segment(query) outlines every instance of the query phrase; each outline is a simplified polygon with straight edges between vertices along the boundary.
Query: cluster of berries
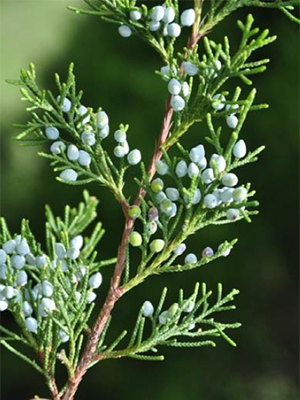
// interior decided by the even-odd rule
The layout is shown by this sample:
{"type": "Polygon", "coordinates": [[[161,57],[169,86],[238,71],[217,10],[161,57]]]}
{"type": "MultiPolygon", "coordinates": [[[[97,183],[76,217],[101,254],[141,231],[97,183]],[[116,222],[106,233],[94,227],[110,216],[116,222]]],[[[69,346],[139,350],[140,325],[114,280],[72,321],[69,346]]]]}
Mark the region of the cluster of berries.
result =
{"type": "MultiPolygon", "coordinates": [[[[51,262],[46,255],[34,255],[26,239],[19,235],[5,242],[0,250],[0,311],[11,310],[18,306],[24,321],[24,325],[29,332],[33,333],[37,333],[39,328],[42,324],[43,318],[47,318],[50,314],[55,313],[59,314],[59,305],[55,299],[55,288],[51,280],[53,273],[53,269],[60,267],[62,272],[69,274],[65,276],[68,287],[72,290],[72,285],[76,285],[77,289],[75,293],[78,304],[83,293],[79,292],[80,282],[86,274],[86,268],[83,266],[77,267],[73,262],[79,258],[81,249],[83,245],[83,239],[81,235],[76,236],[70,241],[70,245],[68,249],[61,243],[55,243],[55,257],[51,262]],[[39,275],[43,278],[38,283],[31,277],[39,275]]],[[[93,290],[99,288],[102,282],[102,276],[99,272],[90,276],[88,282],[90,288],[87,295],[87,304],[95,301],[96,295],[93,290]]],[[[58,333],[62,342],[67,342],[69,339],[68,329],[65,325],[58,333]]],[[[67,291],[64,296],[68,296],[67,291]]]]}
{"type": "Polygon", "coordinates": [[[127,38],[131,36],[133,32],[134,28],[132,22],[135,23],[135,22],[144,23],[147,29],[148,29],[152,32],[160,32],[166,37],[174,38],[178,38],[181,33],[182,27],[191,27],[194,23],[196,18],[195,9],[188,9],[182,12],[180,19],[180,23],[175,22],[177,18],[176,17],[176,13],[174,8],[166,6],[166,4],[157,6],[153,7],[149,12],[147,17],[144,16],[141,9],[136,9],[129,12],[129,20],[127,25],[122,25],[118,27],[119,34],[123,37],[127,38]]]}
{"type": "MultiPolygon", "coordinates": [[[[174,171],[177,177],[181,179],[187,176],[191,179],[195,178],[199,180],[202,191],[198,187],[194,192],[192,197],[185,194],[181,200],[186,204],[190,203],[193,205],[199,204],[203,196],[203,205],[209,209],[213,209],[222,204],[227,205],[233,202],[240,203],[244,201],[247,197],[247,190],[243,187],[235,187],[238,183],[238,177],[232,173],[226,173],[226,162],[223,155],[213,154],[208,162],[205,156],[205,150],[203,145],[199,145],[191,149],[189,156],[189,164],[184,160],[180,160],[177,164],[174,171]],[[214,190],[211,192],[212,183],[218,181],[224,186],[219,188],[214,185],[214,190]]],[[[152,181],[151,188],[153,193],[156,193],[156,200],[159,205],[162,212],[171,217],[175,216],[177,208],[174,202],[180,200],[180,194],[177,188],[167,188],[164,193],[164,182],[159,178],[152,181]]],[[[245,157],[247,151],[245,141],[239,140],[235,145],[233,149],[233,154],[237,159],[245,157]]],[[[169,174],[169,167],[165,162],[160,160],[155,163],[157,173],[162,176],[169,174]]],[[[239,217],[239,211],[230,209],[227,213],[228,218],[233,220],[239,217]]]]}
{"type": "MultiPolygon", "coordinates": [[[[182,70],[177,69],[174,64],[170,69],[170,65],[163,66],[160,70],[164,80],[168,82],[168,91],[171,96],[170,104],[174,111],[181,111],[185,108],[188,97],[189,98],[191,90],[189,83],[185,79],[196,76],[199,72],[199,67],[195,64],[189,61],[183,61],[182,66],[182,70]]],[[[218,72],[222,67],[222,63],[218,60],[212,64],[204,72],[206,79],[214,79],[218,76],[218,72]]],[[[220,95],[213,96],[213,107],[218,110],[221,110],[225,105],[222,104],[221,100],[224,102],[225,98],[220,99],[220,95]]],[[[230,122],[232,118],[230,118],[228,123],[230,122]]],[[[231,126],[233,123],[231,121],[231,126]]]]}
{"type": "MultiPolygon", "coordinates": [[[[92,147],[97,143],[97,139],[102,140],[108,136],[110,131],[108,116],[105,111],[101,110],[97,113],[96,126],[96,132],[94,132],[92,126],[88,124],[90,121],[91,116],[88,110],[85,106],[81,105],[77,111],[78,115],[82,118],[81,123],[83,130],[81,134],[81,144],[84,146],[92,147]]],[[[59,130],[53,126],[47,126],[45,130],[45,136],[53,142],[50,148],[52,153],[58,155],[66,151],[66,154],[69,161],[77,163],[82,167],[89,167],[92,161],[92,156],[88,151],[80,149],[74,144],[69,144],[65,141],[59,140],[60,134],[59,130]]],[[[137,165],[141,160],[141,153],[137,148],[129,152],[129,146],[126,137],[126,132],[123,130],[117,130],[114,135],[115,138],[118,143],[114,150],[115,156],[119,158],[127,155],[127,160],[130,165],[137,165]]],[[[75,169],[71,168],[63,170],[60,174],[60,178],[69,182],[74,182],[78,179],[78,174],[75,169]]],[[[68,113],[71,109],[72,105],[70,101],[66,96],[61,104],[61,108],[64,113],[68,113]]],[[[58,96],[57,101],[60,102],[60,96],[58,96]]]]}
{"type": "Polygon", "coordinates": [[[223,110],[225,108],[227,112],[228,111],[231,112],[229,116],[227,116],[226,121],[229,128],[234,129],[238,126],[238,119],[233,111],[239,109],[239,106],[236,104],[230,105],[232,104],[228,104],[227,103],[226,108],[224,103],[227,99],[221,94],[216,94],[212,99],[213,101],[213,105],[212,103],[213,108],[217,111],[223,110]]]}

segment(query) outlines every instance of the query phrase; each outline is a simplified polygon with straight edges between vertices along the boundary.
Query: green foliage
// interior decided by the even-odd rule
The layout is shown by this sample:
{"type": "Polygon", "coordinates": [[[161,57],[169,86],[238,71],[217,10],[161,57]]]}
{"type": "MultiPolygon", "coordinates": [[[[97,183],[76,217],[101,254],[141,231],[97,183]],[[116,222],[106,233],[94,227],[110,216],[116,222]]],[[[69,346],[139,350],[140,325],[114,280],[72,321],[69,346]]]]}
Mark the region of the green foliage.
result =
{"type": "MultiPolygon", "coordinates": [[[[78,361],[78,353],[84,335],[89,329],[89,321],[94,305],[94,294],[89,284],[89,278],[103,266],[115,263],[116,259],[98,261],[96,248],[104,233],[101,223],[97,223],[90,236],[86,236],[84,242],[80,248],[80,254],[75,258],[71,250],[73,249],[72,239],[83,240],[81,235],[97,216],[96,209],[98,202],[85,191],[84,200],[76,209],[66,206],[63,218],[55,216],[48,205],[46,209],[46,251],[42,251],[42,247],[35,239],[29,227],[28,221],[23,220],[21,227],[21,235],[10,235],[5,220],[1,219],[0,243],[3,244],[10,240],[17,244],[28,243],[29,247],[23,257],[27,261],[22,270],[27,276],[26,284],[18,283],[18,275],[21,270],[14,265],[14,258],[20,251],[19,246],[6,257],[7,270],[5,276],[1,274],[1,281],[5,282],[6,287],[14,287],[14,296],[8,300],[8,308],[14,317],[22,334],[17,334],[1,326],[1,330],[4,335],[1,339],[1,343],[8,349],[33,366],[49,379],[55,372],[56,364],[59,359],[65,365],[70,376],[74,373],[78,361]],[[24,344],[32,348],[38,353],[43,354],[42,368],[14,347],[13,342],[24,344]],[[29,331],[26,322],[30,318],[35,318],[37,325],[35,330],[29,331]],[[53,309],[42,305],[45,298],[54,302],[53,309]],[[58,253],[57,244],[64,247],[65,251],[63,256],[58,253]],[[62,347],[68,340],[68,349],[62,347]]],[[[1,283],[1,291],[5,288],[1,283]]]]}
{"type": "Polygon", "coordinates": [[[200,296],[199,293],[199,284],[196,284],[193,294],[188,298],[184,299],[183,289],[179,293],[178,302],[172,304],[167,310],[163,311],[166,300],[167,287],[163,291],[158,305],[153,315],[146,317],[143,315],[144,311],[144,305],[140,310],[127,347],[124,349],[116,350],[116,348],[127,335],[127,331],[122,332],[119,336],[112,344],[105,347],[100,347],[101,354],[105,359],[127,357],[150,361],[160,361],[165,358],[161,355],[157,355],[157,346],[188,347],[216,346],[215,342],[208,338],[221,337],[233,346],[236,346],[235,342],[225,333],[226,330],[240,328],[240,323],[226,323],[216,322],[213,315],[217,313],[236,309],[234,305],[227,305],[240,292],[235,289],[223,298],[222,291],[222,285],[218,284],[218,293],[216,302],[210,306],[209,301],[212,291],[207,292],[206,285],[202,283],[200,296]],[[150,325],[150,332],[146,333],[147,329],[147,325],[150,325]]]}

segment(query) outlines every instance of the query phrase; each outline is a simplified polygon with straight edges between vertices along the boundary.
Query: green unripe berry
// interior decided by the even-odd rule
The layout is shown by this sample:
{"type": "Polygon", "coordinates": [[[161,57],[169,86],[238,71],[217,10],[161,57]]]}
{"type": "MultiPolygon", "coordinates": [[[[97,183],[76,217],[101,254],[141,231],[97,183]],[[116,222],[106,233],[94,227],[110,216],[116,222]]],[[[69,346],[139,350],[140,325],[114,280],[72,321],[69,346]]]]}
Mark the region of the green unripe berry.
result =
{"type": "Polygon", "coordinates": [[[150,250],[154,253],[158,253],[162,251],[165,245],[165,244],[164,240],[160,239],[156,239],[152,241],[150,245],[150,250]]]}
{"type": "Polygon", "coordinates": [[[158,178],[154,180],[153,180],[151,184],[151,188],[154,193],[158,193],[162,191],[164,187],[164,185],[163,181],[159,178],[158,178]]]}
{"type": "Polygon", "coordinates": [[[135,205],[134,205],[130,207],[128,211],[128,215],[132,218],[136,219],[136,218],[140,217],[141,213],[141,211],[140,207],[139,207],[135,205]]]}
{"type": "Polygon", "coordinates": [[[130,234],[129,239],[130,244],[134,247],[139,247],[142,243],[142,235],[141,237],[140,233],[134,231],[130,234]]]}
{"type": "Polygon", "coordinates": [[[171,318],[173,318],[176,314],[178,310],[179,306],[178,303],[174,303],[173,306],[172,304],[168,311],[168,316],[171,318]]]}

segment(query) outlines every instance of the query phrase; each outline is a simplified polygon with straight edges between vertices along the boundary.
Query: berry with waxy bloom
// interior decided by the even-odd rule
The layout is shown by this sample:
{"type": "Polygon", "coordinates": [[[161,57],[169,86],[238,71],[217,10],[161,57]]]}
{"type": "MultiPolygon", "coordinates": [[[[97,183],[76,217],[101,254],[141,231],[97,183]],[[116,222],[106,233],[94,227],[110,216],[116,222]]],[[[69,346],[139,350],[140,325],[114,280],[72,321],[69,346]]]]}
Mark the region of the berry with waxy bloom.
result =
{"type": "Polygon", "coordinates": [[[182,178],[187,174],[188,168],[187,164],[186,162],[182,160],[183,161],[179,161],[176,167],[175,172],[178,178],[182,178]]]}
{"type": "Polygon", "coordinates": [[[131,206],[128,210],[128,214],[131,218],[135,219],[140,217],[141,215],[141,208],[139,206],[135,205],[131,206]]]}
{"type": "Polygon", "coordinates": [[[147,231],[149,235],[152,235],[156,233],[158,227],[157,226],[156,222],[154,221],[149,221],[147,224],[147,231]]]}
{"type": "Polygon", "coordinates": [[[123,158],[125,155],[125,150],[123,146],[119,145],[115,147],[114,150],[114,155],[118,158],[123,158]]]}
{"type": "Polygon", "coordinates": [[[36,266],[36,257],[34,257],[34,255],[30,253],[28,253],[25,258],[26,258],[27,265],[28,264],[32,266],[36,266]]]}
{"type": "Polygon", "coordinates": [[[67,155],[68,159],[71,161],[77,161],[79,157],[79,151],[77,147],[74,145],[72,144],[68,146],[67,155]]]}
{"type": "Polygon", "coordinates": [[[162,20],[164,23],[169,24],[173,22],[175,18],[175,11],[173,7],[168,7],[164,9],[166,10],[165,11],[164,16],[162,20]]]}
{"type": "Polygon", "coordinates": [[[237,104],[227,104],[226,107],[226,111],[232,110],[236,110],[239,109],[239,105],[237,104]]]}
{"type": "Polygon", "coordinates": [[[6,250],[0,249],[0,265],[5,263],[7,258],[7,253],[4,251],[6,250]]]}
{"type": "Polygon", "coordinates": [[[106,138],[109,134],[110,130],[109,125],[105,125],[104,127],[100,129],[99,136],[102,139],[106,138]]]}
{"type": "Polygon", "coordinates": [[[188,176],[191,178],[196,177],[198,176],[200,172],[198,166],[194,163],[190,163],[189,167],[188,168],[188,176]]]}
{"type": "Polygon", "coordinates": [[[224,188],[220,194],[220,200],[224,203],[229,203],[233,201],[233,193],[234,189],[230,188],[224,188]]]}
{"type": "Polygon", "coordinates": [[[88,297],[88,301],[89,305],[91,303],[96,299],[97,295],[93,292],[89,292],[88,297]]]}
{"type": "Polygon", "coordinates": [[[32,314],[33,310],[33,309],[29,302],[25,300],[23,303],[22,308],[25,318],[26,317],[32,314]]]}
{"type": "Polygon", "coordinates": [[[13,255],[11,258],[11,263],[12,267],[18,269],[22,269],[24,266],[26,261],[25,260],[24,256],[17,255],[13,255]]]}
{"type": "Polygon", "coordinates": [[[63,259],[66,255],[66,250],[65,246],[61,243],[55,243],[55,252],[56,254],[59,259],[63,259]]]}
{"type": "Polygon", "coordinates": [[[215,178],[214,177],[214,173],[212,168],[208,168],[202,172],[201,177],[202,181],[204,184],[208,184],[212,183],[215,178]]]}
{"type": "Polygon", "coordinates": [[[161,192],[157,194],[156,199],[157,202],[160,203],[167,198],[166,194],[163,192],[161,192]]]}
{"type": "Polygon", "coordinates": [[[80,249],[75,247],[70,247],[67,252],[67,257],[72,260],[74,260],[78,258],[80,254],[80,249]]]}
{"type": "MultiPolygon", "coordinates": [[[[229,247],[227,250],[222,251],[222,256],[225,257],[226,257],[230,254],[231,250],[229,247]]],[[[221,251],[224,245],[224,242],[222,245],[221,243],[218,247],[218,251],[221,251]]]]}
{"type": "Polygon", "coordinates": [[[191,300],[189,300],[186,304],[183,310],[183,312],[189,313],[193,310],[195,306],[195,302],[191,300]]]}
{"type": "Polygon", "coordinates": [[[23,238],[19,244],[17,245],[16,250],[19,255],[24,256],[31,252],[27,241],[26,238],[23,238]]]}
{"type": "Polygon", "coordinates": [[[142,156],[140,150],[136,149],[135,149],[131,151],[130,151],[127,157],[127,160],[130,165],[135,165],[139,164],[142,158],[142,156]]]}
{"type": "Polygon", "coordinates": [[[162,251],[165,245],[165,244],[164,240],[160,239],[156,239],[152,241],[150,245],[150,250],[154,253],[158,253],[162,251]]]}
{"type": "Polygon", "coordinates": [[[216,100],[212,103],[212,107],[216,110],[218,111],[223,109],[225,106],[225,104],[223,102],[226,100],[224,96],[220,94],[217,94],[211,99],[216,100]]]}
{"type": "MultiPolygon", "coordinates": [[[[61,110],[66,113],[70,111],[72,105],[70,100],[69,99],[65,97],[63,100],[61,107],[61,110]]],[[[58,96],[57,98],[57,102],[59,102],[59,104],[61,100],[61,96],[58,96]]]]}
{"type": "Polygon", "coordinates": [[[121,25],[120,27],[119,25],[118,31],[121,36],[125,38],[127,38],[131,36],[132,35],[132,31],[130,27],[125,25],[121,25]]]}
{"type": "Polygon", "coordinates": [[[207,160],[204,156],[204,158],[202,158],[202,160],[197,163],[198,166],[200,170],[202,170],[206,168],[207,166],[207,160]]]}
{"type": "Polygon", "coordinates": [[[28,277],[27,273],[23,270],[22,270],[17,273],[16,284],[18,286],[24,286],[26,285],[28,281],[28,277]]]}
{"type": "Polygon", "coordinates": [[[0,312],[1,312],[5,311],[8,307],[8,303],[7,301],[2,299],[1,301],[0,299],[0,312]]]}
{"type": "Polygon", "coordinates": [[[38,268],[42,268],[43,266],[47,264],[47,260],[46,255],[44,255],[36,257],[36,264],[38,268]]]}
{"type": "Polygon", "coordinates": [[[69,336],[64,330],[60,329],[59,332],[59,336],[63,344],[64,343],[65,343],[69,341],[69,336]]]}
{"type": "Polygon", "coordinates": [[[198,66],[195,65],[190,62],[186,61],[187,62],[183,62],[183,68],[185,73],[190,76],[194,76],[198,73],[199,69],[198,66]]]}
{"type": "Polygon", "coordinates": [[[51,313],[56,310],[56,306],[55,302],[52,299],[45,297],[44,298],[43,297],[39,306],[39,315],[43,317],[49,316],[47,315],[50,313],[51,313]]]}
{"type": "Polygon", "coordinates": [[[222,203],[221,198],[221,194],[223,191],[223,189],[215,189],[212,194],[215,196],[218,202],[218,205],[222,203]]]}
{"type": "Polygon", "coordinates": [[[42,282],[42,292],[43,296],[47,297],[51,297],[53,295],[54,289],[53,285],[48,281],[46,280],[42,282]]]}
{"type": "MultiPolygon", "coordinates": [[[[3,247],[4,252],[6,252],[6,254],[12,254],[16,247],[16,243],[15,240],[11,239],[13,240],[9,240],[3,244],[2,249],[3,247]]],[[[3,263],[1,259],[1,256],[0,258],[0,264],[2,264],[3,263]]],[[[1,250],[0,253],[1,255],[1,250]]]]}
{"type": "Polygon", "coordinates": [[[226,168],[226,162],[225,158],[222,155],[214,154],[211,157],[210,162],[210,166],[212,169],[216,165],[218,172],[223,172],[226,168]]]}
{"type": "Polygon", "coordinates": [[[0,267],[0,279],[6,280],[5,279],[7,278],[7,274],[8,268],[6,264],[2,264],[0,267]]]}
{"type": "Polygon", "coordinates": [[[224,186],[233,187],[238,183],[238,178],[235,174],[231,173],[226,173],[222,178],[222,183],[224,186]]]}
{"type": "Polygon", "coordinates": [[[79,153],[79,157],[78,161],[80,165],[85,166],[89,166],[91,162],[91,156],[86,151],[82,150],[80,150],[79,153]]]}
{"type": "Polygon", "coordinates": [[[161,23],[156,21],[151,21],[149,25],[149,30],[153,32],[155,32],[160,29],[161,25],[161,23]]]}
{"type": "Polygon", "coordinates": [[[145,301],[143,304],[142,309],[143,307],[143,315],[144,317],[148,317],[152,316],[154,312],[154,308],[151,302],[149,301],[145,301]]]}
{"type": "Polygon", "coordinates": [[[175,188],[167,188],[166,190],[166,194],[168,198],[172,201],[177,201],[179,198],[179,191],[175,188]]]}
{"type": "Polygon", "coordinates": [[[173,22],[167,26],[167,32],[170,37],[175,38],[179,37],[181,33],[181,28],[178,24],[173,22]]]}
{"type": "Polygon", "coordinates": [[[185,258],[184,262],[187,264],[196,264],[198,260],[196,255],[193,253],[189,253],[185,258]]]}
{"type": "Polygon", "coordinates": [[[120,144],[123,148],[124,150],[124,154],[126,155],[128,154],[130,149],[129,150],[129,145],[127,141],[125,140],[124,142],[120,144]]]}
{"type": "Polygon", "coordinates": [[[240,210],[231,208],[227,210],[226,215],[227,219],[232,221],[236,220],[239,216],[239,211],[240,210]]]}
{"type": "Polygon", "coordinates": [[[201,193],[199,188],[196,188],[195,192],[191,200],[191,204],[194,205],[198,204],[201,200],[201,193]]]}
{"type": "Polygon", "coordinates": [[[159,160],[155,162],[155,167],[158,174],[162,175],[166,175],[168,173],[169,169],[168,165],[162,161],[160,160],[159,160]]]}
{"type": "Polygon", "coordinates": [[[186,104],[184,99],[180,96],[178,95],[174,95],[176,96],[172,96],[170,104],[172,108],[176,111],[182,111],[184,109],[185,105],[186,104]]]}
{"type": "Polygon", "coordinates": [[[193,148],[192,148],[189,154],[190,160],[195,163],[197,164],[204,158],[205,154],[205,150],[203,145],[199,145],[193,148]]]}
{"type": "Polygon", "coordinates": [[[234,189],[233,194],[233,200],[237,202],[241,202],[245,200],[247,197],[247,191],[244,187],[241,187],[234,189]]]}
{"type": "Polygon", "coordinates": [[[188,83],[187,82],[183,82],[182,87],[182,93],[184,97],[188,97],[190,93],[190,88],[188,83]]]}
{"type": "Polygon", "coordinates": [[[55,142],[51,145],[50,150],[53,154],[58,154],[56,155],[60,154],[65,151],[66,147],[65,143],[64,143],[61,141],[57,141],[55,142]]]}
{"type": "Polygon", "coordinates": [[[240,139],[242,140],[237,141],[233,149],[233,153],[236,158],[242,158],[246,155],[247,151],[246,145],[244,140],[240,139]]]}
{"type": "MultiPolygon", "coordinates": [[[[160,71],[162,74],[168,76],[166,77],[170,77],[170,66],[168,65],[161,67],[160,71]]],[[[176,75],[177,71],[176,72],[176,67],[174,66],[173,65],[172,70],[173,74],[176,75]]],[[[166,78],[162,78],[166,81],[168,80],[166,78]]]]}
{"type": "Polygon", "coordinates": [[[195,10],[193,9],[188,9],[182,12],[184,13],[181,14],[181,18],[180,18],[182,26],[190,27],[191,26],[194,24],[196,16],[195,10]]]}
{"type": "Polygon", "coordinates": [[[177,79],[173,78],[169,81],[168,88],[168,90],[170,94],[174,95],[178,95],[181,91],[181,84],[177,79]]]}
{"type": "Polygon", "coordinates": [[[25,319],[25,323],[26,327],[29,332],[36,333],[38,328],[38,323],[36,319],[32,317],[29,317],[25,319]]]}
{"type": "Polygon", "coordinates": [[[74,237],[70,242],[70,247],[72,247],[80,249],[82,248],[84,241],[83,242],[83,237],[82,235],[78,235],[74,237]]]}
{"type": "Polygon", "coordinates": [[[77,180],[78,175],[76,171],[72,169],[66,169],[60,173],[60,177],[61,179],[66,181],[73,182],[77,180]]]}
{"type": "MultiPolygon", "coordinates": [[[[82,116],[83,116],[88,113],[88,109],[85,106],[81,105],[78,109],[79,115],[82,116]]],[[[81,123],[84,125],[88,123],[90,120],[90,115],[87,115],[82,121],[81,123]]]]}
{"type": "Polygon", "coordinates": [[[99,272],[98,272],[94,274],[89,278],[89,284],[90,288],[95,289],[99,288],[101,286],[103,278],[102,279],[102,274],[99,272]]]}
{"type": "Polygon", "coordinates": [[[237,117],[236,116],[232,114],[233,115],[228,116],[226,119],[227,124],[229,128],[234,129],[237,127],[238,123],[239,122],[237,117]]]}
{"type": "Polygon", "coordinates": [[[137,21],[141,19],[142,18],[142,14],[141,11],[135,10],[131,11],[130,10],[129,16],[130,14],[130,18],[131,20],[136,22],[137,21]]]}
{"type": "Polygon", "coordinates": [[[81,139],[84,144],[89,146],[93,146],[96,142],[95,134],[88,131],[84,132],[83,132],[81,136],[81,139]]]}
{"type": "Polygon", "coordinates": [[[51,126],[46,128],[45,133],[46,137],[51,140],[57,140],[59,136],[59,132],[57,128],[51,126]]]}
{"type": "Polygon", "coordinates": [[[154,21],[158,22],[162,20],[165,14],[165,10],[163,6],[154,6],[150,11],[150,18],[154,21]]]}
{"type": "Polygon", "coordinates": [[[2,295],[7,299],[11,299],[13,298],[15,294],[14,292],[14,288],[11,286],[6,286],[2,291],[2,295]]]}
{"type": "Polygon", "coordinates": [[[165,311],[163,311],[159,316],[159,324],[164,325],[166,325],[168,321],[169,317],[169,314],[167,310],[165,311]]]}
{"type": "Polygon", "coordinates": [[[218,203],[218,201],[216,197],[212,194],[209,194],[204,197],[204,204],[207,208],[212,209],[216,207],[218,203]]]}
{"type": "Polygon", "coordinates": [[[178,256],[182,255],[185,251],[186,249],[186,245],[183,243],[179,244],[174,250],[174,254],[178,256]]]}
{"type": "Polygon", "coordinates": [[[117,142],[122,143],[126,141],[127,137],[126,132],[124,130],[120,129],[118,130],[114,133],[114,138],[117,142]]]}
{"type": "Polygon", "coordinates": [[[210,247],[206,247],[202,252],[202,257],[205,258],[212,257],[214,254],[214,252],[212,248],[210,247]]]}
{"type": "Polygon", "coordinates": [[[129,238],[129,242],[133,247],[137,247],[141,246],[142,242],[142,237],[139,232],[134,231],[130,234],[129,238]]]}
{"type": "Polygon", "coordinates": [[[97,126],[100,130],[104,128],[109,124],[109,120],[108,116],[105,111],[99,111],[97,114],[97,126]]]}

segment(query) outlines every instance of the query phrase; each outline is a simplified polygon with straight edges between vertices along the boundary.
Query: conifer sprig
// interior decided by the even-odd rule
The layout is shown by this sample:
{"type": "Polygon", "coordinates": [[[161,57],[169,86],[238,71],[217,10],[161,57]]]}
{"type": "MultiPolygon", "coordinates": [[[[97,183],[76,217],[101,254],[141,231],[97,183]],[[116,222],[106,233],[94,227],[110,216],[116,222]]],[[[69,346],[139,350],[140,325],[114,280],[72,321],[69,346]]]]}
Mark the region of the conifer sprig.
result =
{"type": "Polygon", "coordinates": [[[214,314],[235,309],[231,303],[239,292],[235,289],[223,297],[222,284],[218,285],[217,300],[210,304],[211,292],[207,292],[205,284],[196,284],[193,294],[186,299],[181,289],[177,301],[165,307],[167,288],[163,292],[156,308],[148,299],[143,303],[126,345],[127,329],[113,339],[108,338],[114,306],[125,294],[151,276],[158,278],[160,274],[188,271],[209,264],[217,258],[228,256],[238,239],[224,241],[214,250],[204,242],[199,254],[188,252],[189,237],[209,226],[233,223],[243,220],[251,223],[251,217],[257,214],[258,203],[250,183],[239,181],[236,169],[256,161],[264,146],[249,151],[244,138],[245,123],[251,112],[267,108],[267,104],[255,104],[256,89],[243,96],[239,86],[229,93],[226,85],[229,79],[239,79],[242,85],[253,85],[252,76],[265,71],[269,58],[255,59],[255,51],[275,41],[276,37],[253,27],[254,18],[250,14],[245,22],[238,21],[241,37],[239,47],[234,51],[227,36],[222,43],[217,43],[208,35],[215,26],[240,7],[249,6],[278,9],[294,22],[300,23],[293,11],[299,0],[284,1],[234,0],[194,0],[194,8],[182,10],[179,0],[166,0],[165,4],[149,8],[133,0],[84,0],[89,9],[69,8],[77,13],[93,15],[118,26],[119,35],[127,39],[134,33],[159,53],[164,64],[157,72],[158,77],[166,82],[168,99],[162,128],[147,170],[140,149],[129,149],[129,126],[121,123],[118,128],[102,108],[95,109],[83,105],[83,92],[77,90],[73,63],[69,68],[66,80],[62,82],[59,76],[55,75],[56,93],[40,88],[36,80],[35,66],[31,63],[28,70],[21,70],[20,79],[8,82],[21,87],[22,101],[29,102],[30,121],[24,125],[15,125],[23,131],[14,138],[24,145],[50,146],[50,152],[43,150],[40,155],[50,160],[60,182],[72,185],[83,185],[94,182],[109,189],[121,205],[125,219],[125,225],[117,256],[107,260],[98,260],[98,250],[105,231],[99,221],[88,236],[84,233],[96,218],[97,199],[84,192],[84,201],[76,208],[66,206],[62,217],[56,217],[50,207],[46,206],[46,248],[36,240],[27,220],[23,220],[19,234],[11,235],[4,219],[0,221],[0,311],[9,310],[14,317],[18,331],[14,332],[2,326],[0,343],[44,375],[53,400],[73,400],[81,380],[89,368],[105,359],[125,357],[148,361],[163,360],[163,355],[157,355],[159,346],[184,347],[215,346],[215,338],[221,337],[235,347],[235,343],[228,335],[228,330],[238,328],[241,324],[217,322],[214,314]],[[102,268],[113,264],[114,268],[108,293],[95,322],[92,317],[97,289],[102,285],[102,268]],[[208,132],[197,146],[187,150],[180,142],[194,124],[207,124],[208,132]],[[136,199],[131,201],[124,194],[127,168],[140,164],[135,179],[138,189],[136,199]],[[67,368],[68,380],[60,389],[56,382],[56,371],[58,362],[67,368]],[[179,49],[177,39],[187,27],[191,31],[186,47],[179,49]],[[105,143],[113,125],[115,144],[112,155],[107,149],[105,143]],[[30,347],[36,354],[36,361],[22,353],[22,346],[30,347]],[[198,45],[201,38],[204,48],[200,59],[198,45]],[[140,251],[133,257],[132,248],[140,251]]]}

